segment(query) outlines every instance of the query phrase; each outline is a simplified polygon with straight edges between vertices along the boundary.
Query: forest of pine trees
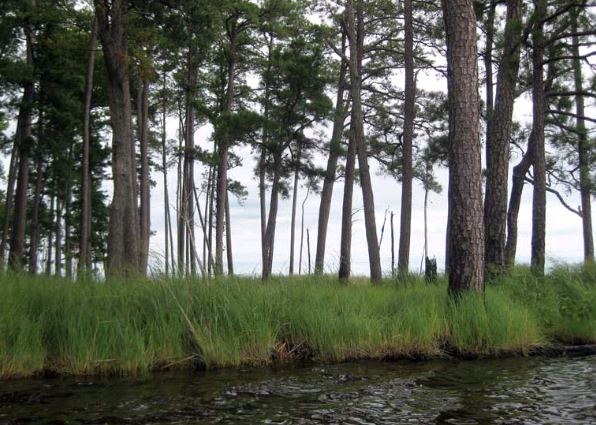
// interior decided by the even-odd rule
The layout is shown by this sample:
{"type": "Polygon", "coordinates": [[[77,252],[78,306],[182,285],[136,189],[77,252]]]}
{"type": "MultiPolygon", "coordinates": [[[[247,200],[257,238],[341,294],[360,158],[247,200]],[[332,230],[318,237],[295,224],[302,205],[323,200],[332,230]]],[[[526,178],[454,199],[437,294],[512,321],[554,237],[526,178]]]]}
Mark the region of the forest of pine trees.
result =
{"type": "Polygon", "coordinates": [[[68,277],[146,275],[155,270],[173,276],[217,276],[234,274],[232,203],[246,196],[248,182],[231,179],[233,167],[253,167],[258,189],[261,247],[253,246],[263,280],[272,275],[282,198],[291,201],[289,274],[309,272],[312,245],[312,273],[323,274],[330,259],[326,252],[330,216],[341,221],[340,254],[336,266],[340,280],[351,277],[354,190],[361,190],[371,282],[381,281],[380,239],[391,237],[392,275],[398,277],[417,267],[410,254],[412,238],[427,238],[412,233],[412,194],[424,195],[426,209],[429,192],[442,190],[435,172],[440,166],[449,169],[446,268],[451,293],[469,289],[482,291],[486,280],[503,273],[515,264],[522,191],[532,191],[531,268],[536,276],[545,274],[547,202],[560,202],[570,211],[569,220],[581,220],[585,263],[594,261],[591,203],[596,175],[594,160],[595,34],[594,5],[586,1],[523,1],[307,0],[3,0],[0,4],[0,139],[2,166],[0,263],[3,268],[68,277]],[[376,205],[372,178],[379,169],[401,187],[401,204],[386,225],[378,221],[383,206],[376,205]],[[304,229],[304,195],[318,199],[317,229],[304,229]],[[426,79],[446,81],[447,91],[428,91],[417,86],[426,79]],[[519,120],[513,109],[531,101],[531,124],[519,120]],[[165,232],[165,246],[153,247],[150,234],[159,226],[165,232]],[[342,199],[342,210],[332,211],[332,196],[342,199]],[[150,196],[156,181],[162,182],[163,194],[150,196]],[[572,206],[567,199],[576,192],[582,205],[572,206]],[[154,248],[164,253],[157,263],[150,254],[154,248]],[[212,129],[209,137],[198,136],[205,125],[212,129]],[[157,211],[164,220],[158,224],[150,216],[157,211]],[[342,180],[343,194],[333,189],[342,180]]]}

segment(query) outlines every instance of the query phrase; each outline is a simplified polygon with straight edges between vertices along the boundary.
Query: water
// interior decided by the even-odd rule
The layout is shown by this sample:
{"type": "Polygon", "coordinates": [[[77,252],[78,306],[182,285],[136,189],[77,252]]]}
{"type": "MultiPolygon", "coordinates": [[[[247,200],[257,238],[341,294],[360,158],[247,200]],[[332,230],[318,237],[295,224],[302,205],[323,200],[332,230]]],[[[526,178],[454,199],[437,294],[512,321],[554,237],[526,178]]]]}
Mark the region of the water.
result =
{"type": "Polygon", "coordinates": [[[63,378],[0,382],[0,424],[244,424],[389,424],[412,423],[463,424],[596,424],[596,356],[574,358],[548,358],[406,363],[366,362],[319,366],[310,365],[279,370],[267,369],[228,370],[209,372],[155,374],[151,377],[118,379],[85,379],[63,378]]]}

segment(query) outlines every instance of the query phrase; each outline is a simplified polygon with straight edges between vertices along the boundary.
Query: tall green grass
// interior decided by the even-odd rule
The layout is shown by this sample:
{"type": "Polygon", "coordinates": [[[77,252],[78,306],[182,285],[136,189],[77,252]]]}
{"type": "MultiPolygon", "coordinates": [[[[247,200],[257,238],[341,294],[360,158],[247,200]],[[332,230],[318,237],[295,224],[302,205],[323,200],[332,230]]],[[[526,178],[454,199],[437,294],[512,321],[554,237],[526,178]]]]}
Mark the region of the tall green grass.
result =
{"type": "Polygon", "coordinates": [[[488,356],[507,354],[526,354],[535,348],[557,343],[596,343],[596,272],[592,269],[576,269],[560,267],[544,278],[537,279],[526,269],[520,268],[488,286],[485,296],[467,295],[455,301],[448,298],[445,280],[430,285],[415,276],[399,282],[385,281],[382,285],[371,286],[360,281],[345,285],[330,277],[275,278],[265,284],[258,279],[242,278],[203,281],[162,279],[97,282],[73,282],[61,279],[15,275],[0,275],[0,378],[35,375],[44,372],[79,375],[92,374],[138,374],[160,369],[259,365],[305,357],[321,361],[341,361],[360,358],[433,357],[445,355],[488,356]]]}

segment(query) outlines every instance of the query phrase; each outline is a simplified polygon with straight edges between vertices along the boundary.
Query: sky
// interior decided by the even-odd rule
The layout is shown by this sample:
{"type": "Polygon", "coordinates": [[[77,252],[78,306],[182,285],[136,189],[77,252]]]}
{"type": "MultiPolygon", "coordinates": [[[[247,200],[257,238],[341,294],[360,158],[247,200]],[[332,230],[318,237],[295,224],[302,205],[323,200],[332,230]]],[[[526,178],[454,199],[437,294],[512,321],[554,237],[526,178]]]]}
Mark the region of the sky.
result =
{"type": "MultiPolygon", "coordinates": [[[[244,275],[259,275],[261,270],[260,217],[258,190],[258,182],[253,172],[256,162],[248,147],[239,147],[234,151],[245,160],[243,166],[230,170],[229,177],[240,181],[247,187],[248,197],[241,203],[230,197],[231,210],[232,238],[235,272],[244,275]]],[[[583,245],[581,219],[564,208],[550,192],[547,196],[547,218],[546,243],[547,267],[560,263],[577,263],[583,260],[583,245]]],[[[439,270],[444,270],[445,238],[447,214],[448,169],[437,168],[437,178],[443,189],[441,194],[429,194],[428,221],[429,257],[436,258],[439,270]]],[[[380,174],[378,165],[371,159],[371,170],[376,212],[377,232],[380,238],[382,224],[387,210],[395,212],[395,253],[397,262],[401,192],[401,184],[391,177],[380,174]]],[[[355,186],[353,208],[357,212],[354,216],[352,247],[352,272],[356,275],[368,275],[369,267],[360,186],[355,186]]],[[[292,199],[280,200],[273,266],[273,273],[288,273],[289,264],[292,199]]],[[[339,259],[343,181],[337,181],[334,188],[327,240],[325,271],[332,273],[338,270],[339,259]]],[[[165,251],[165,243],[162,176],[153,175],[158,184],[152,188],[152,222],[151,255],[153,265],[162,264],[165,251]]],[[[419,272],[423,253],[424,233],[423,210],[424,190],[418,182],[414,182],[410,260],[410,270],[419,272]]],[[[517,263],[530,263],[532,189],[531,185],[525,185],[519,217],[519,230],[517,256],[517,263]]],[[[314,258],[316,250],[316,237],[320,196],[311,191],[305,203],[304,224],[305,230],[302,267],[303,273],[308,270],[306,228],[310,233],[311,267],[314,268],[314,258]]],[[[389,219],[388,215],[381,247],[381,259],[383,271],[389,275],[391,271],[391,245],[389,219]]],[[[297,273],[300,242],[301,205],[308,190],[302,184],[298,193],[298,207],[296,225],[295,269],[297,273]]],[[[514,115],[522,122],[530,122],[532,113],[531,102],[525,97],[516,103],[514,115]]],[[[195,142],[205,147],[210,135],[210,127],[200,127],[195,135],[195,142]]],[[[175,196],[175,173],[171,170],[169,176],[170,199],[175,196]]],[[[571,206],[580,205],[580,199],[577,193],[565,198],[571,206]]],[[[171,121],[168,125],[168,137],[174,137],[176,124],[171,121]]],[[[515,153],[510,162],[512,168],[520,159],[515,153]]],[[[196,185],[200,186],[201,172],[195,171],[196,185]]],[[[325,166],[326,158],[318,157],[318,164],[325,166]]],[[[197,240],[201,240],[202,234],[197,227],[197,240]]],[[[436,86],[437,82],[428,81],[423,84],[436,86]]],[[[173,204],[171,214],[175,213],[173,204]]]]}

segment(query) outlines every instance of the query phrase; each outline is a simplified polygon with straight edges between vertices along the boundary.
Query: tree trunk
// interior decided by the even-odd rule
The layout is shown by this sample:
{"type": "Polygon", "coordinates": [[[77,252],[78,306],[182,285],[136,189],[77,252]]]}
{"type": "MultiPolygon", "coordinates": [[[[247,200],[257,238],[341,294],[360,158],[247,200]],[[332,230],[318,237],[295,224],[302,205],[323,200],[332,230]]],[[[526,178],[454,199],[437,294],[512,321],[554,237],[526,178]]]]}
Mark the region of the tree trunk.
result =
{"type": "Polygon", "coordinates": [[[494,34],[494,24],[496,8],[496,1],[490,0],[489,3],[487,17],[485,24],[486,38],[486,44],[483,58],[485,69],[486,108],[487,112],[487,141],[488,139],[488,134],[490,130],[490,123],[494,109],[493,78],[493,56],[494,34]]]}
{"type": "Polygon", "coordinates": [[[90,226],[91,206],[90,163],[89,164],[90,141],[90,121],[91,105],[93,86],[93,77],[95,65],[95,50],[97,46],[97,20],[94,16],[91,32],[91,37],[89,48],[85,81],[85,95],[83,117],[83,147],[82,152],[80,206],[81,210],[80,219],[79,258],[78,267],[79,271],[89,272],[91,259],[89,249],[89,243],[91,232],[90,226]]]}
{"type": "Polygon", "coordinates": [[[265,235],[265,240],[266,260],[263,265],[262,276],[263,280],[268,279],[271,275],[274,250],[275,233],[278,207],[279,190],[281,173],[282,160],[280,152],[274,152],[273,156],[274,164],[273,180],[271,189],[269,213],[265,235]]]}
{"type": "Polygon", "coordinates": [[[17,128],[13,145],[11,152],[11,157],[9,165],[9,172],[7,181],[5,205],[3,215],[3,221],[2,238],[0,242],[0,265],[4,268],[6,256],[6,247],[9,237],[10,220],[14,195],[18,162],[18,148],[20,137],[20,124],[17,120],[17,128]]]}
{"type": "Polygon", "coordinates": [[[55,217],[55,244],[54,253],[55,257],[54,262],[55,271],[54,275],[58,277],[62,277],[62,213],[64,205],[62,200],[58,197],[56,206],[55,217]]]}
{"type": "Polygon", "coordinates": [[[108,255],[106,273],[110,276],[135,274],[139,273],[139,221],[136,194],[136,171],[131,154],[133,150],[131,126],[131,103],[129,81],[127,21],[128,2],[123,0],[95,0],[96,14],[108,77],[109,106],[113,133],[112,152],[113,195],[111,204],[108,237],[108,255]]]}
{"type": "MultiPolygon", "coordinates": [[[[572,53],[574,57],[573,63],[574,69],[574,77],[575,91],[578,93],[575,98],[576,108],[576,128],[578,136],[578,152],[580,172],[580,185],[582,220],[583,239],[584,247],[584,259],[585,263],[592,263],[594,260],[594,245],[592,225],[591,204],[591,184],[590,180],[591,158],[590,144],[587,135],[584,116],[585,116],[583,89],[582,73],[579,49],[579,40],[577,35],[572,36],[572,53]]],[[[578,32],[578,18],[579,12],[575,11],[573,16],[571,32],[575,34],[578,32]]]]}
{"type": "Polygon", "coordinates": [[[311,272],[311,259],[310,240],[310,235],[308,227],[307,229],[307,243],[308,261],[308,273],[310,276],[311,272]]]}
{"type": "Polygon", "coordinates": [[[362,65],[364,50],[363,44],[364,38],[364,14],[362,2],[357,0],[355,17],[351,0],[346,3],[346,14],[350,52],[350,90],[352,101],[352,109],[351,124],[354,130],[354,142],[358,158],[360,182],[362,191],[364,215],[369,258],[370,276],[372,282],[378,282],[382,279],[382,275],[376,225],[374,198],[367,156],[367,149],[365,140],[361,99],[362,71],[362,65]]]}
{"type": "Polygon", "coordinates": [[[423,219],[424,223],[424,239],[423,254],[421,262],[420,273],[422,273],[422,265],[426,263],[426,259],[428,256],[428,223],[427,219],[428,207],[428,200],[429,190],[427,186],[425,186],[424,203],[423,219]]]}
{"type": "Polygon", "coordinates": [[[51,273],[51,268],[53,256],[52,257],[53,245],[53,236],[54,232],[53,223],[53,219],[55,210],[56,188],[56,184],[54,179],[50,196],[50,201],[49,218],[50,222],[48,228],[48,242],[47,255],[45,267],[45,274],[49,276],[51,273]]]}
{"type": "Polygon", "coordinates": [[[43,161],[38,157],[37,164],[37,173],[35,186],[34,201],[32,207],[31,214],[30,237],[29,264],[29,272],[33,274],[37,274],[39,242],[39,214],[40,204],[43,196],[42,192],[44,179],[44,172],[43,161]]]}
{"type": "Polygon", "coordinates": [[[479,134],[479,107],[476,32],[476,21],[471,0],[442,0],[443,15],[445,23],[447,47],[449,123],[449,229],[448,240],[449,262],[448,267],[449,291],[452,296],[467,290],[484,291],[484,242],[481,161],[481,146],[479,134]]]}
{"type": "Polygon", "coordinates": [[[299,170],[301,158],[301,147],[299,144],[297,154],[295,160],[296,161],[294,173],[294,179],[292,199],[291,226],[290,250],[289,267],[289,274],[290,276],[294,274],[294,259],[295,237],[296,212],[297,208],[297,199],[299,179],[299,170]]]}
{"type": "MultiPolygon", "coordinates": [[[[266,238],[267,217],[266,206],[265,166],[266,156],[264,147],[262,146],[261,148],[259,164],[259,191],[260,213],[261,246],[261,254],[262,264],[264,265],[267,261],[266,238]]],[[[263,142],[265,145],[266,135],[266,126],[263,127],[263,142]]]]}
{"type": "Polygon", "coordinates": [[[544,275],[545,255],[546,198],[546,169],[545,150],[544,123],[545,113],[543,68],[544,50],[543,20],[546,15],[546,0],[534,0],[535,23],[532,32],[533,47],[532,52],[532,87],[533,115],[532,132],[534,136],[534,145],[532,151],[532,163],[534,179],[532,210],[532,222],[531,265],[533,273],[539,276],[544,275]]]}
{"type": "MultiPolygon", "coordinates": [[[[261,249],[261,256],[263,266],[267,262],[266,241],[265,237],[267,224],[266,197],[266,172],[265,168],[266,160],[266,151],[269,141],[269,122],[270,100],[270,88],[269,79],[265,77],[264,82],[264,105],[262,137],[262,144],[260,148],[259,169],[259,190],[260,212],[261,249]]],[[[274,43],[273,33],[269,33],[267,44],[267,60],[266,75],[271,74],[272,59],[274,43]]]]}
{"type": "MultiPolygon", "coordinates": [[[[180,277],[184,274],[185,264],[185,259],[184,255],[185,251],[185,245],[186,227],[184,218],[185,216],[185,204],[183,200],[183,187],[185,154],[178,156],[177,167],[177,186],[176,195],[177,217],[177,273],[180,277]]],[[[183,141],[185,133],[183,124],[182,123],[182,114],[179,108],[179,129],[178,134],[179,138],[178,143],[178,148],[179,152],[184,152],[184,148],[183,141]]]]}
{"type": "Polygon", "coordinates": [[[305,208],[305,204],[308,198],[310,191],[311,186],[309,184],[306,195],[301,205],[301,233],[300,238],[299,261],[299,270],[298,274],[301,275],[302,267],[303,252],[304,230],[304,222],[305,208]]]}
{"type": "Polygon", "coordinates": [[[181,247],[183,251],[182,259],[183,270],[186,274],[190,273],[194,276],[196,272],[196,268],[194,260],[196,254],[194,251],[194,200],[193,196],[194,176],[194,156],[195,146],[194,142],[195,122],[195,113],[194,104],[197,80],[197,69],[196,62],[197,53],[195,47],[189,47],[187,54],[187,69],[184,105],[185,112],[184,129],[184,157],[182,183],[182,192],[181,207],[183,235],[181,247]]]}
{"type": "Polygon", "coordinates": [[[144,276],[147,272],[148,259],[149,251],[150,227],[150,187],[148,142],[149,136],[148,118],[149,110],[149,101],[148,97],[149,91],[149,82],[143,79],[140,83],[140,98],[138,122],[139,128],[140,156],[141,160],[140,197],[140,208],[139,212],[140,218],[140,242],[139,263],[140,273],[144,276]]]}
{"type": "MultiPolygon", "coordinates": [[[[215,275],[223,275],[223,239],[227,190],[228,152],[230,141],[226,134],[219,142],[218,155],[217,186],[216,219],[216,245],[215,268],[215,275]]],[[[229,52],[227,74],[228,79],[226,93],[226,99],[223,113],[232,113],[235,91],[235,62],[236,32],[232,30],[229,34],[229,52]]]]}
{"type": "MultiPolygon", "coordinates": [[[[329,153],[321,195],[318,220],[317,243],[315,258],[315,274],[322,274],[324,271],[324,264],[327,233],[333,190],[336,177],[336,172],[338,159],[341,153],[341,141],[344,128],[344,124],[347,114],[348,100],[344,99],[345,95],[346,83],[347,64],[342,60],[339,72],[337,87],[337,93],[333,126],[331,139],[329,145],[329,153]]],[[[344,32],[342,35],[342,53],[345,53],[346,45],[346,37],[344,32]]]]}
{"type": "Polygon", "coordinates": [[[72,202],[72,189],[73,185],[72,172],[74,166],[73,155],[73,146],[71,145],[68,152],[67,163],[68,165],[66,173],[66,182],[65,180],[66,187],[64,191],[64,259],[65,277],[72,278],[72,260],[71,237],[72,202]]]}
{"type": "Polygon", "coordinates": [[[409,263],[412,205],[412,186],[413,176],[412,153],[415,111],[415,92],[413,38],[413,19],[412,0],[404,0],[404,7],[405,67],[405,89],[404,112],[404,126],[402,144],[402,183],[400,229],[398,267],[399,274],[407,274],[409,270],[409,263]]]}
{"type": "MultiPolygon", "coordinates": [[[[215,174],[216,170],[213,168],[211,180],[212,178],[211,184],[209,190],[210,193],[209,198],[209,207],[208,212],[209,216],[208,221],[208,236],[207,240],[208,242],[209,254],[212,255],[213,249],[213,220],[214,202],[216,186],[215,174]]],[[[215,269],[215,263],[208,263],[208,274],[214,273],[215,269]]]]}
{"type": "Polygon", "coordinates": [[[65,277],[72,279],[72,246],[71,242],[72,226],[71,220],[72,216],[72,180],[69,175],[67,193],[65,197],[64,233],[65,236],[64,241],[64,253],[65,277]]]}
{"type": "Polygon", "coordinates": [[[226,247],[227,261],[228,275],[232,277],[234,273],[233,258],[232,244],[231,221],[230,209],[229,198],[229,194],[226,190],[226,198],[225,213],[226,235],[226,247]]]}
{"type": "Polygon", "coordinates": [[[392,278],[395,278],[396,273],[395,272],[395,247],[394,226],[394,213],[395,212],[391,211],[390,219],[391,231],[391,266],[392,278]]]}
{"type": "Polygon", "coordinates": [[[352,206],[355,166],[355,160],[356,152],[353,129],[351,124],[350,129],[346,162],[344,174],[344,189],[342,209],[342,218],[341,233],[340,250],[339,279],[346,280],[349,278],[351,270],[351,249],[352,227],[352,206]]]}
{"type": "Polygon", "coordinates": [[[520,44],[522,11],[520,0],[509,0],[507,4],[507,13],[504,46],[498,72],[496,100],[494,111],[488,116],[488,128],[486,152],[487,162],[487,170],[486,191],[484,207],[485,223],[485,265],[487,274],[501,274],[504,270],[506,264],[505,247],[507,215],[508,174],[509,160],[509,143],[512,126],[512,117],[520,58],[520,44]]]}
{"type": "MultiPolygon", "coordinates": [[[[207,233],[206,228],[206,222],[207,216],[203,217],[200,206],[199,199],[195,186],[194,191],[195,201],[203,234],[203,264],[208,264],[209,269],[214,267],[214,261],[212,255],[211,246],[207,244],[209,243],[206,237],[207,233]]],[[[209,274],[208,269],[204,269],[202,273],[206,276],[209,274]]],[[[211,177],[211,172],[209,173],[208,188],[210,183],[211,177]]],[[[207,210],[208,201],[205,206],[207,210]]]]}
{"type": "Polygon", "coordinates": [[[168,277],[170,273],[170,265],[174,270],[172,226],[169,203],[169,197],[167,171],[168,166],[167,159],[167,140],[166,127],[167,109],[166,88],[166,76],[164,72],[163,78],[162,121],[161,125],[162,159],[163,184],[164,186],[164,222],[166,243],[165,246],[165,272],[168,277]]]}
{"type": "MultiPolygon", "coordinates": [[[[13,270],[20,271],[23,265],[27,211],[27,197],[29,174],[29,153],[33,146],[32,129],[32,118],[33,104],[35,95],[34,82],[32,80],[25,82],[22,102],[20,107],[19,114],[17,121],[17,137],[15,141],[17,150],[18,165],[17,168],[18,172],[16,184],[14,211],[14,218],[10,246],[10,251],[9,264],[13,270]]],[[[28,66],[33,68],[33,37],[32,30],[29,24],[26,24],[24,28],[26,40],[26,58],[28,66]]],[[[31,6],[35,6],[35,2],[31,1],[31,6]]]]}

